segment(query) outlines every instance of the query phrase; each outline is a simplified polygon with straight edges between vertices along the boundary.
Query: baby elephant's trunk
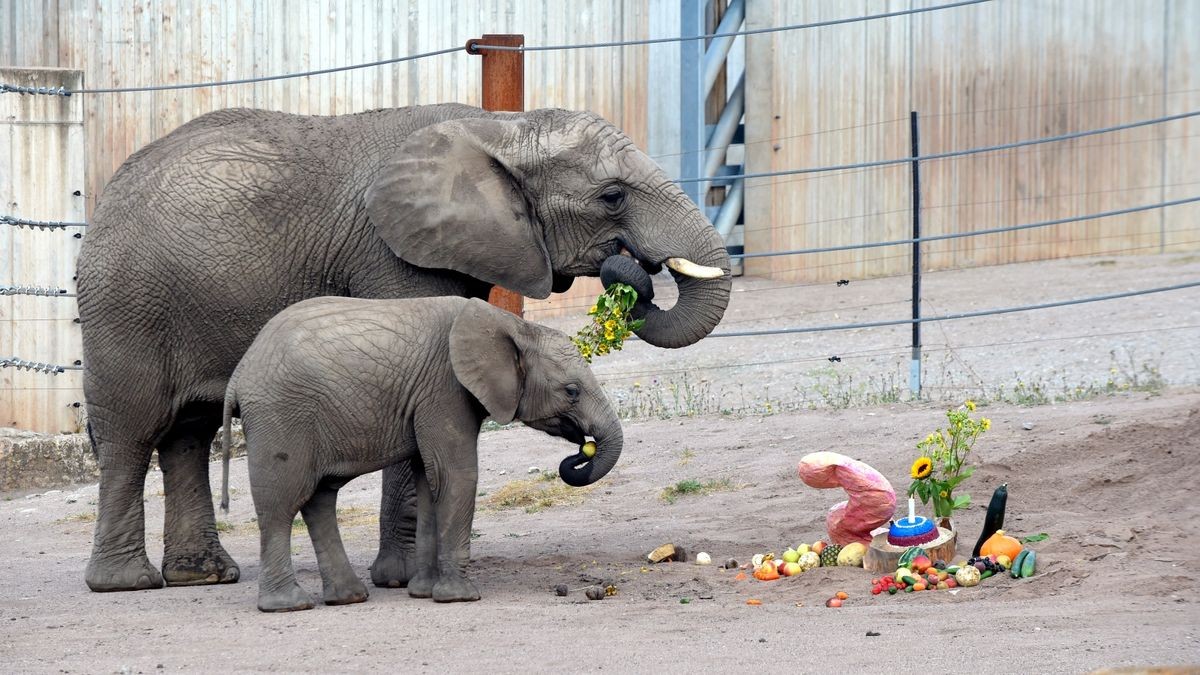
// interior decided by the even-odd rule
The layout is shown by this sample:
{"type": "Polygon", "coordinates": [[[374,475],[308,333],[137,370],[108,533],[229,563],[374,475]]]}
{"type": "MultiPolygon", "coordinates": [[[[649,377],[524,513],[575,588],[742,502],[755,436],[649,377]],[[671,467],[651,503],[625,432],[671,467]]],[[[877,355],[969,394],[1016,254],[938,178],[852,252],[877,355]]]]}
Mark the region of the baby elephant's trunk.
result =
{"type": "Polygon", "coordinates": [[[222,444],[222,486],[220,507],[223,512],[228,513],[229,509],[229,470],[232,447],[232,433],[231,426],[233,411],[236,406],[236,394],[231,386],[226,391],[223,413],[222,444]]]}
{"type": "Polygon", "coordinates": [[[596,448],[593,456],[589,457],[583,450],[575,455],[566,458],[560,463],[559,474],[562,480],[569,485],[579,487],[593,484],[607,474],[615,465],[621,453],[623,445],[623,435],[619,422],[614,419],[611,423],[608,423],[594,431],[596,448]]]}

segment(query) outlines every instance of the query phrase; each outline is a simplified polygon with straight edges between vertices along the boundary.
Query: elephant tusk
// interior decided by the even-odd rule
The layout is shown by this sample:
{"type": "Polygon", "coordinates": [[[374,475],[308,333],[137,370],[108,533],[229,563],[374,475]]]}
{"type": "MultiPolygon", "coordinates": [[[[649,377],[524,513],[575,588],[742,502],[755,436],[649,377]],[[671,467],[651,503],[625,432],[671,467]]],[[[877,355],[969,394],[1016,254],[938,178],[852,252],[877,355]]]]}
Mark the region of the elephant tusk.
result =
{"type": "Polygon", "coordinates": [[[718,268],[698,265],[684,258],[668,258],[665,263],[667,267],[685,276],[700,279],[715,279],[724,276],[724,271],[718,268]]]}

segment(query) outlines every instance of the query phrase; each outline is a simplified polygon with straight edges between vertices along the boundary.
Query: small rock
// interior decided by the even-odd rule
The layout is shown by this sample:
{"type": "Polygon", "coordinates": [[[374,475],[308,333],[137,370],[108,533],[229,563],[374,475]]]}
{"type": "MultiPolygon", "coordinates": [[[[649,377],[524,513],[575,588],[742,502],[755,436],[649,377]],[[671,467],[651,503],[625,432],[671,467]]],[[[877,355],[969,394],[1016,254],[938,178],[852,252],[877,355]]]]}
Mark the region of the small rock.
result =
{"type": "Polygon", "coordinates": [[[1028,431],[1033,430],[1034,426],[1031,422],[1025,422],[1021,425],[1023,429],[1028,431]]]}
{"type": "Polygon", "coordinates": [[[869,637],[876,637],[881,635],[881,633],[875,631],[871,631],[869,630],[867,631],[866,631],[865,635],[869,637]]]}
{"type": "Polygon", "coordinates": [[[737,560],[730,557],[724,564],[724,569],[736,569],[739,564],[737,560]]]}
{"type": "Polygon", "coordinates": [[[75,494],[71,494],[66,496],[65,503],[71,504],[72,503],[76,503],[79,499],[81,495],[75,494]]]}
{"type": "Polygon", "coordinates": [[[588,600],[602,600],[606,594],[604,589],[598,586],[591,586],[584,592],[588,600]]]}
{"type": "Polygon", "coordinates": [[[58,490],[57,489],[53,490],[49,490],[41,494],[44,496],[48,496],[60,494],[62,493],[62,490],[58,490]]]}
{"type": "Polygon", "coordinates": [[[564,597],[568,595],[569,591],[568,587],[564,584],[558,584],[554,589],[555,595],[559,597],[564,597]]]}
{"type": "Polygon", "coordinates": [[[698,594],[698,598],[702,600],[712,600],[714,596],[712,592],[702,592],[698,594]]]}
{"type": "Polygon", "coordinates": [[[531,474],[535,474],[540,473],[540,468],[536,466],[530,466],[527,471],[527,473],[531,474]]]}
{"type": "Polygon", "coordinates": [[[708,565],[712,563],[711,557],[708,553],[704,552],[699,552],[696,557],[695,561],[697,565],[708,565]]]}
{"type": "Polygon", "coordinates": [[[503,470],[499,470],[498,475],[506,475],[507,471],[502,469],[503,470]]]}

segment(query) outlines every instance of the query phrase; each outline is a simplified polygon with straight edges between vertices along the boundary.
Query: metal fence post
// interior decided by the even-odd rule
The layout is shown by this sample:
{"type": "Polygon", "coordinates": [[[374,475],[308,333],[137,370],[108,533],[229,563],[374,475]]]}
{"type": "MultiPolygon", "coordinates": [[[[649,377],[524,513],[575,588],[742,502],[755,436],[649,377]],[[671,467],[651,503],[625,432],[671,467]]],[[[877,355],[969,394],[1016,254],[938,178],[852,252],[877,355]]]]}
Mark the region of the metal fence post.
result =
{"type": "MultiPolygon", "coordinates": [[[[681,72],[680,81],[680,178],[691,179],[704,178],[705,151],[707,139],[705,113],[705,101],[708,93],[704,88],[703,72],[706,40],[687,40],[679,43],[681,72]]],[[[706,0],[681,0],[681,14],[680,19],[681,35],[686,37],[706,34],[706,0]]],[[[681,185],[682,189],[703,211],[706,205],[705,197],[711,184],[706,182],[689,182],[681,185]]]]}
{"type": "MultiPolygon", "coordinates": [[[[475,45],[491,45],[511,47],[524,47],[524,34],[486,34],[467,43],[468,53],[481,55],[482,64],[482,107],[489,111],[519,112],[524,110],[524,52],[505,50],[476,50],[475,45]]],[[[523,317],[523,297],[518,293],[496,286],[490,292],[487,302],[523,317]]]]}
{"type": "Polygon", "coordinates": [[[912,295],[912,347],[909,382],[910,390],[914,397],[919,397],[921,392],[921,365],[920,302],[921,260],[920,231],[920,196],[919,153],[918,116],[917,111],[910,111],[911,158],[912,208],[912,295]]]}

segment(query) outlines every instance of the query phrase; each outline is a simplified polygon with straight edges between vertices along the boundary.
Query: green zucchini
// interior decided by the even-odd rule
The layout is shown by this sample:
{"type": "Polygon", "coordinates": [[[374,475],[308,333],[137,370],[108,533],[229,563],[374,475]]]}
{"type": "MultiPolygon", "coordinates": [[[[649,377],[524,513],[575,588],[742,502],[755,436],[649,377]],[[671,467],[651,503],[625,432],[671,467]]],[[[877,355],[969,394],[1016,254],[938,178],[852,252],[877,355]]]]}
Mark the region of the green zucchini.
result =
{"type": "Polygon", "coordinates": [[[1028,551],[1023,551],[1024,556],[1017,556],[1022,559],[1022,562],[1020,572],[1022,578],[1030,577],[1034,574],[1036,565],[1036,555],[1034,551],[1030,550],[1028,551]]]}
{"type": "Polygon", "coordinates": [[[1021,551],[1011,563],[1010,568],[1010,574],[1012,578],[1020,578],[1021,576],[1022,564],[1031,551],[1027,549],[1021,551]]]}
{"type": "Polygon", "coordinates": [[[952,576],[960,569],[959,566],[951,565],[945,569],[948,575],[952,576]]]}
{"type": "Polygon", "coordinates": [[[997,531],[1003,528],[1004,516],[1007,498],[1007,483],[1003,483],[995,490],[990,500],[981,534],[973,549],[972,556],[976,557],[980,556],[981,548],[988,538],[997,531]]]}
{"type": "Polygon", "coordinates": [[[990,577],[994,574],[992,570],[989,569],[981,573],[980,578],[981,581],[990,577]]]}

